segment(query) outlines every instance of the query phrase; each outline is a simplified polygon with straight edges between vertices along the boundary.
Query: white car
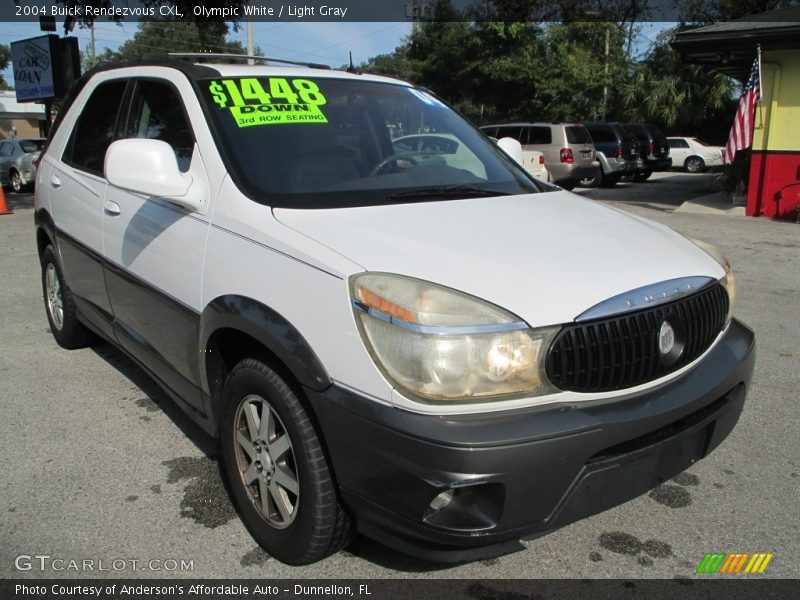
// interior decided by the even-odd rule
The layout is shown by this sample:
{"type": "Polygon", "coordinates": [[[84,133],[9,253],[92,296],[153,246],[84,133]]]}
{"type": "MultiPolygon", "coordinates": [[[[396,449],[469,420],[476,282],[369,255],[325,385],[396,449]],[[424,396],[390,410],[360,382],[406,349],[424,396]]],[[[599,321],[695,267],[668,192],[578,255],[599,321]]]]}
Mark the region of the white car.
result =
{"type": "MultiPolygon", "coordinates": [[[[725,440],[741,413],[755,358],[753,332],[732,317],[734,285],[731,267],[717,250],[652,222],[597,204],[535,179],[475,128],[429,92],[399,80],[316,68],[210,65],[167,59],[131,66],[103,66],[84,75],[64,102],[38,169],[35,205],[36,235],[47,319],[57,344],[74,349],[104,337],[143,367],[196,422],[220,440],[222,466],[232,501],[253,538],[274,557],[289,564],[313,563],[345,546],[355,531],[410,553],[441,560],[468,560],[521,547],[515,540],[545,532],[626,501],[677,475],[725,440]],[[412,140],[392,141],[392,123],[418,123],[464,149],[458,164],[431,158],[412,140]]],[[[80,418],[63,426],[80,444],[80,418]]],[[[84,408],[83,399],[57,398],[84,408]]],[[[132,463],[141,448],[126,448],[132,463]]]]}
{"type": "Polygon", "coordinates": [[[670,153],[674,167],[681,167],[692,173],[699,173],[711,166],[718,166],[723,164],[723,147],[710,145],[692,137],[668,137],[667,141],[670,148],[670,153]]]}

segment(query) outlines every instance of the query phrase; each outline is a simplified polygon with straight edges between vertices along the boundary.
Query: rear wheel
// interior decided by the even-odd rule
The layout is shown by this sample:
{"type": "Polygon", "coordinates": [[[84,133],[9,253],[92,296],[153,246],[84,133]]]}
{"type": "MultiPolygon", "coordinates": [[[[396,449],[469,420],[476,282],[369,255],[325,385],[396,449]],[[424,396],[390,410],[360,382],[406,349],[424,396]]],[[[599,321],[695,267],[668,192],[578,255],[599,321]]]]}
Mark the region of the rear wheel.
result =
{"type": "Polygon", "coordinates": [[[567,181],[563,181],[558,184],[563,189],[568,191],[572,191],[576,186],[578,182],[573,180],[569,180],[567,181]]]}
{"type": "Polygon", "coordinates": [[[705,165],[704,161],[701,157],[694,156],[687,158],[684,165],[686,170],[691,173],[700,173],[705,169],[705,165]]]}
{"type": "Polygon", "coordinates": [[[600,169],[596,169],[593,175],[583,178],[580,182],[581,186],[587,188],[594,188],[598,186],[601,178],[601,173],[600,169]]]}
{"type": "Polygon", "coordinates": [[[602,174],[600,185],[603,187],[612,187],[616,185],[620,180],[621,176],[616,174],[614,175],[608,175],[602,174]]]}
{"type": "Polygon", "coordinates": [[[42,254],[41,260],[42,274],[42,283],[46,312],[52,335],[60,346],[68,349],[72,349],[86,346],[90,340],[88,333],[78,319],[73,297],[71,292],[65,283],[61,269],[52,246],[47,246],[42,254]]]}
{"type": "Polygon", "coordinates": [[[309,564],[337,551],[348,543],[352,530],[350,519],[339,501],[327,460],[312,423],[297,395],[277,373],[264,363],[254,359],[244,359],[232,370],[225,386],[221,436],[223,467],[230,494],[245,525],[258,543],[272,556],[285,563],[294,565],[309,564]]]}

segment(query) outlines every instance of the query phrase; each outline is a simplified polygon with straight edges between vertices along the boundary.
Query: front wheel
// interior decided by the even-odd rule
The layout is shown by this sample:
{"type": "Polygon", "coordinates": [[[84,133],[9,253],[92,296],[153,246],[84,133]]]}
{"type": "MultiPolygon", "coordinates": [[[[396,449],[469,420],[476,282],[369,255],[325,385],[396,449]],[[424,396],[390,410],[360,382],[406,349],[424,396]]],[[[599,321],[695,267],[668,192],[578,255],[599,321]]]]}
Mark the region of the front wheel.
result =
{"type": "Polygon", "coordinates": [[[646,180],[652,175],[652,171],[648,170],[644,170],[646,171],[641,171],[636,173],[633,177],[633,181],[638,182],[642,182],[646,180]]]}
{"type": "Polygon", "coordinates": [[[295,393],[277,373],[264,363],[254,359],[244,359],[233,368],[225,386],[221,433],[223,468],[231,497],[245,525],[258,543],[272,556],[285,563],[293,565],[309,564],[337,551],[348,543],[352,527],[346,512],[340,504],[331,474],[319,439],[305,409],[295,393]]]}
{"type": "Polygon", "coordinates": [[[685,168],[688,172],[693,173],[698,173],[702,172],[705,168],[705,164],[703,159],[699,157],[694,156],[686,159],[685,164],[685,168]]]}

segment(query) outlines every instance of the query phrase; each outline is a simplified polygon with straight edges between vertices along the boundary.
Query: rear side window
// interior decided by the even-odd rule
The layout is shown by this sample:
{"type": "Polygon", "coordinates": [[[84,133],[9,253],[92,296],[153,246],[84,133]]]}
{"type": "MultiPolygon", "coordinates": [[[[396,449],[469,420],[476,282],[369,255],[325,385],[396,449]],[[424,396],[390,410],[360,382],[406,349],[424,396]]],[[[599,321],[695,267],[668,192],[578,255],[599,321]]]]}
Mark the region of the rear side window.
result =
{"type": "Polygon", "coordinates": [[[616,136],[610,128],[604,127],[587,127],[587,128],[591,135],[591,138],[596,142],[601,143],[616,142],[616,136]]]}
{"type": "Polygon", "coordinates": [[[629,134],[641,141],[649,141],[651,137],[651,133],[643,126],[633,125],[626,125],[625,128],[629,134]]]}
{"type": "Polygon", "coordinates": [[[507,137],[510,137],[517,140],[520,140],[523,128],[519,126],[505,126],[497,128],[497,133],[495,137],[499,139],[507,137]]]}
{"type": "Polygon", "coordinates": [[[13,153],[13,144],[10,142],[3,142],[0,146],[0,156],[11,156],[13,153]]]}
{"type": "MultiPolygon", "coordinates": [[[[620,126],[620,137],[622,140],[633,141],[639,141],[640,137],[626,126],[620,126]]],[[[646,139],[650,139],[648,135],[646,139]]]]}
{"type": "Polygon", "coordinates": [[[189,169],[194,145],[193,132],[184,111],[182,102],[176,91],[167,83],[149,80],[143,80],[137,82],[128,122],[125,132],[125,138],[140,138],[164,141],[171,146],[175,153],[179,168],[183,173],[189,169]]]}
{"type": "Polygon", "coordinates": [[[540,144],[544,145],[552,143],[552,133],[550,127],[536,126],[530,128],[530,132],[528,144],[533,145],[540,144]]]}
{"type": "Polygon", "coordinates": [[[62,157],[64,162],[78,168],[102,176],[106,151],[114,139],[116,121],[127,83],[124,79],[100,84],[92,93],[81,113],[62,157]]]}
{"type": "Polygon", "coordinates": [[[573,144],[579,144],[592,143],[592,139],[587,129],[582,126],[566,126],[566,135],[568,143],[573,144]]]}

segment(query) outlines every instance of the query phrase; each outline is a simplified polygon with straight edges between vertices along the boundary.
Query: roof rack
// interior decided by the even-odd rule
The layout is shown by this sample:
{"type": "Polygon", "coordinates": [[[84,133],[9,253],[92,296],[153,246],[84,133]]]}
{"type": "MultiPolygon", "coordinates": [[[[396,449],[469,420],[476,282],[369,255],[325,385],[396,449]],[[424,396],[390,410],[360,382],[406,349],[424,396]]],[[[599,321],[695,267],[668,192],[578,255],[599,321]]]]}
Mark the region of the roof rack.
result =
{"type": "Polygon", "coordinates": [[[172,58],[183,59],[191,59],[199,62],[203,59],[248,60],[254,60],[299,66],[311,68],[331,70],[330,66],[325,64],[295,61],[270,57],[242,54],[216,53],[195,52],[173,53],[171,52],[166,55],[172,58]]]}

